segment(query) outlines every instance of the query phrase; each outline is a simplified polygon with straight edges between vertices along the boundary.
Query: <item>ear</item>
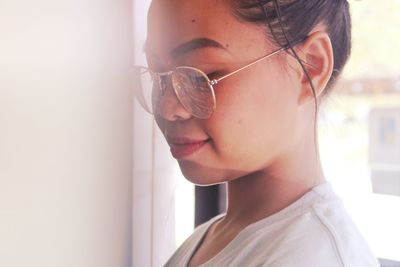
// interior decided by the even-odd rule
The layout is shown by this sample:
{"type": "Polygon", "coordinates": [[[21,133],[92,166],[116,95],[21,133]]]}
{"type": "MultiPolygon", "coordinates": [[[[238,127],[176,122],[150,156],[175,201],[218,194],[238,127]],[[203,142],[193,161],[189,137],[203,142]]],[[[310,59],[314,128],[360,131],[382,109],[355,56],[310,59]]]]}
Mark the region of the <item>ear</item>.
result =
{"type": "MultiPolygon", "coordinates": [[[[297,47],[296,51],[302,62],[311,80],[315,90],[316,97],[318,97],[325,89],[332,74],[334,61],[332,45],[329,37],[327,33],[323,31],[317,31],[310,34],[307,38],[301,45],[297,47]]],[[[303,104],[314,100],[314,96],[312,88],[306,74],[298,61],[297,64],[297,75],[301,89],[299,94],[298,103],[303,104]]]]}

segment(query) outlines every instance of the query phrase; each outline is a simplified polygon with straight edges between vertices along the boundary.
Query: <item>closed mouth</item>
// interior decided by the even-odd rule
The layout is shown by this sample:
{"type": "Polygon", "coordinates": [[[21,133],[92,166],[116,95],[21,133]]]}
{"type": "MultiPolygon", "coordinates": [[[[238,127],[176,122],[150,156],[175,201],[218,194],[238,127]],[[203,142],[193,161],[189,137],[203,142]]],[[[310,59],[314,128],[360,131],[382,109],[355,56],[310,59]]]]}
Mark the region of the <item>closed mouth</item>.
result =
{"type": "Polygon", "coordinates": [[[182,158],[187,157],[197,151],[201,148],[207,143],[208,143],[210,139],[200,140],[195,140],[183,137],[169,137],[168,139],[167,137],[168,143],[169,143],[171,152],[174,158],[178,159],[182,158]]]}

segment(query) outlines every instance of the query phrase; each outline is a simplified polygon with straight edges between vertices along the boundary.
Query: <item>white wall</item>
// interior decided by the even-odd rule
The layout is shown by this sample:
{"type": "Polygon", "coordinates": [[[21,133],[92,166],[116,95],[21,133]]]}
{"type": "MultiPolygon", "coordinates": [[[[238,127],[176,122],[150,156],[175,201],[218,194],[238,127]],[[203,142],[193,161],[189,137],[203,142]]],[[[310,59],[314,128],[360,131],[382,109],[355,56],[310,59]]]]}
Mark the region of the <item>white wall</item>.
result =
{"type": "MultiPolygon", "coordinates": [[[[133,266],[142,267],[154,267],[163,266],[166,261],[175,249],[175,213],[174,209],[176,184],[178,178],[176,174],[177,164],[170,154],[168,146],[156,126],[154,121],[150,115],[144,112],[138,103],[134,101],[134,154],[133,193],[133,266]]],[[[146,65],[143,49],[146,36],[146,27],[147,9],[151,0],[134,0],[135,63],[139,65],[146,65]]]]}
{"type": "Polygon", "coordinates": [[[40,267],[131,267],[132,207],[132,98],[128,68],[132,61],[132,0],[39,0],[33,1],[11,0],[0,0],[0,266],[15,267],[29,266],[40,267]]]}

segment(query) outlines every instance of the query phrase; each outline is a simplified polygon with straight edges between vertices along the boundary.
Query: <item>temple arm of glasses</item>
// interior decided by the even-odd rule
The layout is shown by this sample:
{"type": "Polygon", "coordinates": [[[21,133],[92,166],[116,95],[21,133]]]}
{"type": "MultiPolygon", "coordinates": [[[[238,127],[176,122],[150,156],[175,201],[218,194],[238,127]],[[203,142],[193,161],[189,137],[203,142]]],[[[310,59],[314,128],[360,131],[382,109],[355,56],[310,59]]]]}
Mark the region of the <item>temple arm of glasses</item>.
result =
{"type": "Polygon", "coordinates": [[[280,48],[246,65],[237,69],[236,70],[221,77],[220,78],[211,80],[210,83],[211,85],[215,85],[222,80],[233,75],[242,70],[255,64],[280,52],[291,48],[296,45],[303,42],[304,41],[309,37],[307,36],[305,37],[280,48]]]}
{"type": "Polygon", "coordinates": [[[235,74],[240,71],[253,65],[259,62],[276,54],[288,48],[284,47],[283,47],[281,48],[276,50],[254,61],[244,66],[237,69],[232,72],[225,75],[217,79],[214,79],[210,81],[211,85],[215,85],[222,80],[235,74]]]}

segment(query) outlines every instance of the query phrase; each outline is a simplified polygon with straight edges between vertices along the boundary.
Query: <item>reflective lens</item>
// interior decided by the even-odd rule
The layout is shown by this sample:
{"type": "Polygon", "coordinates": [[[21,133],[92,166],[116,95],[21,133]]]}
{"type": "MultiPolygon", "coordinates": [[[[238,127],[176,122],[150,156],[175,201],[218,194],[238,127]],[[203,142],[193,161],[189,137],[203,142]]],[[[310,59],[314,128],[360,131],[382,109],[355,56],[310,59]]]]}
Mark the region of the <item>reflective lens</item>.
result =
{"type": "Polygon", "coordinates": [[[158,86],[157,81],[155,84],[154,78],[151,72],[147,68],[143,67],[135,67],[135,75],[134,73],[135,80],[134,82],[135,96],[138,101],[145,110],[150,113],[154,115],[154,108],[153,99],[157,99],[152,94],[160,94],[159,90],[153,90],[153,86],[158,86]]]}
{"type": "Polygon", "coordinates": [[[164,101],[160,101],[164,95],[163,91],[167,89],[171,84],[178,99],[184,108],[194,116],[201,119],[209,118],[215,110],[215,97],[213,89],[209,83],[208,77],[200,70],[190,67],[178,67],[173,72],[167,73],[153,73],[148,69],[144,67],[135,67],[135,97],[145,110],[154,115],[158,110],[162,110],[159,105],[164,101]],[[171,79],[167,78],[171,74],[171,79]]]}
{"type": "Polygon", "coordinates": [[[201,71],[197,69],[189,67],[178,67],[174,72],[172,76],[172,80],[173,86],[178,97],[182,105],[194,116],[202,119],[209,118],[213,112],[215,108],[215,96],[212,88],[210,84],[207,76],[201,71]]]}

